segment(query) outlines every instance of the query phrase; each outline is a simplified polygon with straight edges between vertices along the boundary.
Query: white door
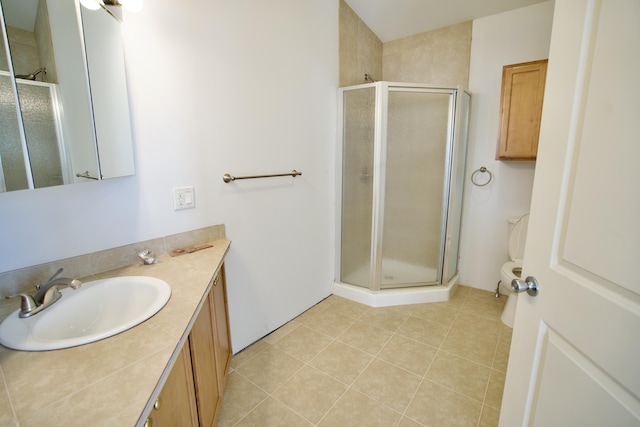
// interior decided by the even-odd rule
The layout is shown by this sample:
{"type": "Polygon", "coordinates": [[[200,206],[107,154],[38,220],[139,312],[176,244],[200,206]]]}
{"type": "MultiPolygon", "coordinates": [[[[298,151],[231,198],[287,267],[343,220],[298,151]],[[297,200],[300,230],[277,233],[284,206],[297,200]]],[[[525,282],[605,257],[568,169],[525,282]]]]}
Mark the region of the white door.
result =
{"type": "Polygon", "coordinates": [[[640,0],[556,0],[538,158],[523,271],[523,276],[534,276],[540,285],[537,297],[520,292],[499,426],[640,426],[640,166],[640,0]]]}

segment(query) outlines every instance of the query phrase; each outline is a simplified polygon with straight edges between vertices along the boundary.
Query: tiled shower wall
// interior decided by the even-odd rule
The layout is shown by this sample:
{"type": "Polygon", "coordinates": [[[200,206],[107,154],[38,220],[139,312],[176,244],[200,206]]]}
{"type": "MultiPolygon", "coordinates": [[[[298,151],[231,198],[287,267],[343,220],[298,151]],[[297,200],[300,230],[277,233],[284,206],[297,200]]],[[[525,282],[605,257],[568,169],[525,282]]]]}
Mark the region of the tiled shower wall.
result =
{"type": "Polygon", "coordinates": [[[341,0],[339,16],[340,66],[340,78],[339,83],[341,87],[365,83],[363,74],[367,73],[379,80],[399,82],[426,83],[448,85],[461,85],[468,86],[471,44],[472,20],[384,43],[379,39],[343,0],[341,0]]]}
{"type": "Polygon", "coordinates": [[[430,31],[388,42],[383,44],[382,65],[382,79],[387,81],[402,82],[414,82],[447,85],[459,85],[468,86],[471,45],[472,21],[462,23],[430,31]]]}
{"type": "MultiPolygon", "coordinates": [[[[7,30],[10,43],[12,47],[12,57],[15,74],[29,74],[44,66],[47,71],[45,81],[50,82],[57,83],[57,74],[54,60],[52,47],[51,34],[46,6],[46,2],[39,2],[34,31],[32,32],[17,27],[7,26],[7,30]]],[[[8,66],[4,43],[0,43],[0,70],[9,71],[8,66]]],[[[38,76],[37,80],[42,81],[42,76],[38,76]]]]}
{"type": "Polygon", "coordinates": [[[365,83],[364,75],[369,74],[378,80],[382,80],[382,58],[383,46],[380,40],[345,2],[341,0],[339,11],[339,83],[341,87],[365,83]]]}

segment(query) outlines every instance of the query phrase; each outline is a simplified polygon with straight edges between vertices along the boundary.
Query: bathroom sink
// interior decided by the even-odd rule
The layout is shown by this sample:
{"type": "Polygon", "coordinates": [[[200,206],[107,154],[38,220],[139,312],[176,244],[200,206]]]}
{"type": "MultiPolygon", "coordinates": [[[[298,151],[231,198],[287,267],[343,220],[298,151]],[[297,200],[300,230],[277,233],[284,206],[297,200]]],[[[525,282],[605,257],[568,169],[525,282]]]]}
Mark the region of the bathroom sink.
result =
{"type": "Polygon", "coordinates": [[[15,311],[0,324],[0,344],[16,350],[39,351],[72,347],[97,341],[118,334],[143,322],[151,317],[164,307],[171,295],[171,289],[167,283],[159,279],[143,276],[124,276],[97,280],[86,282],[77,290],[66,288],[61,290],[62,297],[54,304],[29,318],[19,318],[19,310],[15,311]]]}

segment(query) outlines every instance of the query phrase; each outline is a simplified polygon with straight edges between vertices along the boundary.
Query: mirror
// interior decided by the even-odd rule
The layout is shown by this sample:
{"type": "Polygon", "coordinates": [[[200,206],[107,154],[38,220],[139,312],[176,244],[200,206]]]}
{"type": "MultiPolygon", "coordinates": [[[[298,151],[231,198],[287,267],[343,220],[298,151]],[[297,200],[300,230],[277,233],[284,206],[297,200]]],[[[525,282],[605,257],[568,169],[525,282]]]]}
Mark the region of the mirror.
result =
{"type": "Polygon", "coordinates": [[[134,170],[131,129],[125,68],[120,22],[105,9],[92,10],[82,7],[82,19],[94,117],[101,175],[104,179],[134,174],[134,170]]]}
{"type": "Polygon", "coordinates": [[[134,174],[133,151],[120,23],[107,9],[89,10],[81,7],[77,0],[0,0],[0,111],[0,192],[105,179],[134,174]]]}

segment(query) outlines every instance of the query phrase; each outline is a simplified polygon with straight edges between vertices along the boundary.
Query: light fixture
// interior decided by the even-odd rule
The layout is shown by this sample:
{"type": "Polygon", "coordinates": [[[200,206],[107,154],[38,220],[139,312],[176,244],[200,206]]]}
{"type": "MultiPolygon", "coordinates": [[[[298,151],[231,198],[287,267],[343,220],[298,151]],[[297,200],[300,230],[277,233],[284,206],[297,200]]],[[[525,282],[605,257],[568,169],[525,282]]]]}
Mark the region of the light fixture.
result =
{"type": "Polygon", "coordinates": [[[104,0],[105,5],[118,6],[122,6],[127,10],[131,12],[138,12],[142,9],[143,5],[143,0],[104,0]]]}
{"type": "Polygon", "coordinates": [[[81,5],[86,8],[90,10],[96,10],[100,9],[103,2],[100,0],[80,0],[81,5]]]}

